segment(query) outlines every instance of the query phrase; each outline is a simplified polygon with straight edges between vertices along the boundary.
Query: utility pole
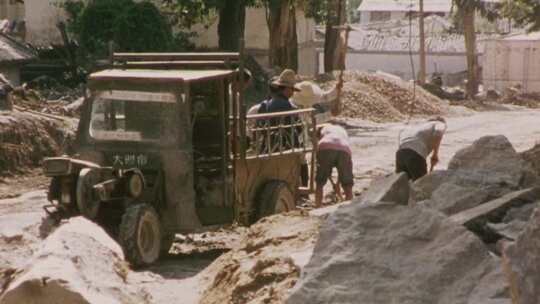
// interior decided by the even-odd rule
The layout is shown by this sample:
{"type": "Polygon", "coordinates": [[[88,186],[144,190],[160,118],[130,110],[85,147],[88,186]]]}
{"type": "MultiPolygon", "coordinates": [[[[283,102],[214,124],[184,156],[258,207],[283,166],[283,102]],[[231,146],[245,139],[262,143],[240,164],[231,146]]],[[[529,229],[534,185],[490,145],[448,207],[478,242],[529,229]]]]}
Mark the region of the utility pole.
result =
{"type": "Polygon", "coordinates": [[[424,18],[424,2],[423,0],[419,0],[419,38],[420,42],[419,44],[420,48],[419,52],[420,56],[420,68],[419,83],[421,84],[425,84],[426,80],[426,58],[425,41],[424,18]]]}

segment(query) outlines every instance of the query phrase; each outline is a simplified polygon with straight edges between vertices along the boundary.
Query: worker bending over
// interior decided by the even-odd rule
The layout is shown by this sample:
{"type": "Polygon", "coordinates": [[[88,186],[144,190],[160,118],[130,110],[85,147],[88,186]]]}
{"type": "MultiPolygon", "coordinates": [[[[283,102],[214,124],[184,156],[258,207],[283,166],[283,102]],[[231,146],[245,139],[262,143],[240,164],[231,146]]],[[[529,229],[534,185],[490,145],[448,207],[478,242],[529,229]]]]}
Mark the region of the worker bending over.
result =
{"type": "MultiPolygon", "coordinates": [[[[346,200],[350,200],[354,197],[352,190],[354,183],[353,168],[349,138],[345,129],[339,126],[330,124],[323,124],[319,129],[319,137],[317,157],[316,186],[316,193],[315,202],[317,207],[321,207],[323,195],[323,188],[327,181],[331,176],[333,168],[337,168],[339,183],[344,191],[346,200]]],[[[339,184],[336,190],[339,191],[339,184]]]]}
{"type": "Polygon", "coordinates": [[[435,117],[420,125],[412,126],[404,130],[400,135],[399,148],[396,154],[396,173],[406,172],[409,178],[414,181],[427,174],[427,157],[431,154],[431,160],[430,173],[439,161],[439,149],[442,139],[447,127],[445,119],[441,117],[435,117]]]}

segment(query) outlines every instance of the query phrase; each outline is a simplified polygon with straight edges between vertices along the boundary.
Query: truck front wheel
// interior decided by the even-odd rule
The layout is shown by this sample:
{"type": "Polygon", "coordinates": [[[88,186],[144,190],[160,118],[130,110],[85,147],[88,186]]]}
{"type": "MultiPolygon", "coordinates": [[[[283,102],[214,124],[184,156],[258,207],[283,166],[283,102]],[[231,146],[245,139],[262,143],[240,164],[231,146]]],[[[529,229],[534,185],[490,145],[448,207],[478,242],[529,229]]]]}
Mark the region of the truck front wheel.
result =
{"type": "Polygon", "coordinates": [[[124,251],[125,257],[132,265],[137,266],[150,265],[160,257],[162,233],[159,218],[156,212],[152,206],[145,204],[139,204],[127,208],[122,218],[119,229],[119,241],[124,251]]]}

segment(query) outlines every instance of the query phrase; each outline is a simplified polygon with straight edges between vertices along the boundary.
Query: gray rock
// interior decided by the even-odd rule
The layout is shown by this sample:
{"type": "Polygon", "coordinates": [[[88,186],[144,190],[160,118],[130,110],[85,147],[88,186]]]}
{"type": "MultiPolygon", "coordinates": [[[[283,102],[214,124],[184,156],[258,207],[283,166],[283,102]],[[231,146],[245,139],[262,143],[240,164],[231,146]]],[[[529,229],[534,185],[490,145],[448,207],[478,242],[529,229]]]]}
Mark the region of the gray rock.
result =
{"type": "Polygon", "coordinates": [[[513,303],[518,304],[536,304],[540,303],[540,269],[540,236],[540,209],[536,209],[525,231],[517,238],[516,242],[509,245],[504,249],[503,259],[503,263],[510,287],[513,303]]]}
{"type": "Polygon", "coordinates": [[[447,304],[497,303],[488,300],[496,298],[496,293],[504,288],[504,281],[498,280],[484,281],[495,269],[494,261],[481,241],[462,226],[454,223],[437,211],[425,208],[404,206],[383,202],[375,204],[353,204],[340,208],[323,223],[312,258],[304,270],[287,303],[361,303],[365,304],[386,303],[415,304],[447,304]]]}
{"type": "Polygon", "coordinates": [[[525,230],[527,226],[527,222],[519,220],[515,220],[509,223],[488,223],[486,227],[490,229],[494,232],[508,240],[515,241],[520,234],[525,230]]]}
{"type": "Polygon", "coordinates": [[[423,205],[438,210],[448,215],[452,215],[468,209],[473,208],[489,200],[490,196],[488,191],[481,188],[466,187],[450,183],[444,183],[433,192],[430,200],[429,200],[423,205]]]}
{"type": "Polygon", "coordinates": [[[409,194],[410,190],[409,181],[406,173],[400,173],[396,174],[393,174],[383,178],[373,181],[366,193],[362,197],[362,202],[373,203],[381,201],[389,202],[393,202],[398,204],[407,205],[409,200],[409,194]]]}
{"type": "Polygon", "coordinates": [[[106,234],[104,230],[95,224],[81,217],[71,219],[45,239],[33,257],[22,269],[17,270],[18,275],[11,279],[10,283],[0,297],[0,303],[6,304],[13,303],[41,304],[72,303],[79,304],[96,303],[147,303],[147,294],[137,288],[126,283],[126,278],[129,270],[123,259],[123,254],[119,245],[106,234]]]}
{"type": "Polygon", "coordinates": [[[522,157],[518,154],[505,136],[499,135],[495,136],[485,136],[475,141],[472,145],[457,152],[450,161],[448,167],[449,170],[487,171],[492,174],[496,174],[507,182],[511,186],[516,188],[532,186],[536,179],[536,175],[530,165],[524,161],[522,157]]]}
{"type": "MultiPolygon", "coordinates": [[[[495,198],[519,189],[516,185],[509,184],[507,179],[503,176],[486,171],[456,170],[439,170],[427,175],[418,180],[412,184],[410,198],[412,203],[431,199],[438,188],[445,185],[446,189],[454,189],[451,191],[455,191],[460,188],[464,189],[473,189],[478,192],[476,197],[478,205],[490,199],[495,198]],[[488,197],[483,201],[479,200],[481,193],[485,193],[488,197]]],[[[442,189],[437,195],[440,197],[445,195],[442,189]]],[[[449,192],[448,198],[451,198],[449,192]]],[[[470,202],[469,206],[473,205],[470,202]]]]}
{"type": "Polygon", "coordinates": [[[510,193],[504,196],[481,205],[454,215],[450,217],[451,220],[459,224],[468,226],[466,227],[481,225],[479,224],[490,222],[501,222],[510,208],[521,206],[537,201],[540,197],[540,188],[530,188],[510,193]]]}

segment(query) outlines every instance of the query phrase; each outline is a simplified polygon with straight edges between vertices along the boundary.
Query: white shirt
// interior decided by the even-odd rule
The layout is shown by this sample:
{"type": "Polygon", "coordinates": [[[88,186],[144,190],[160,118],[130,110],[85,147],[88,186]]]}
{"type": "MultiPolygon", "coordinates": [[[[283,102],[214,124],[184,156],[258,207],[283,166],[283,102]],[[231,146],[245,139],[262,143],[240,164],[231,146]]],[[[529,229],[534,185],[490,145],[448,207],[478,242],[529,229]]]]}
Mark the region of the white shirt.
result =
{"type": "Polygon", "coordinates": [[[416,152],[424,158],[427,158],[429,154],[433,152],[435,142],[441,138],[446,130],[446,124],[438,121],[432,121],[419,125],[411,126],[404,130],[400,133],[399,149],[410,149],[416,152]]]}

